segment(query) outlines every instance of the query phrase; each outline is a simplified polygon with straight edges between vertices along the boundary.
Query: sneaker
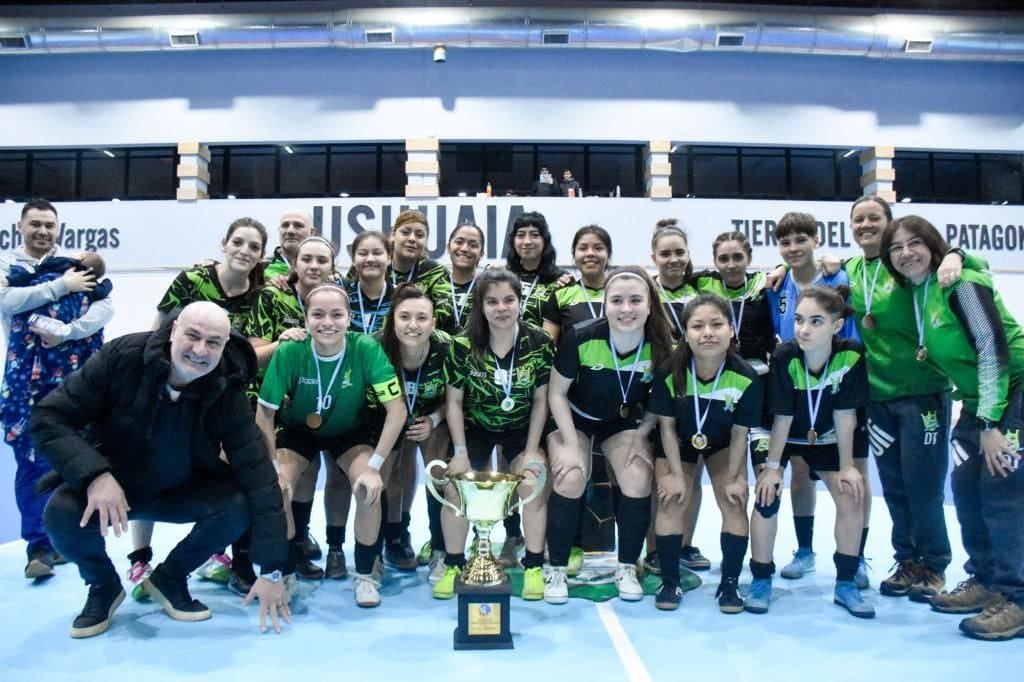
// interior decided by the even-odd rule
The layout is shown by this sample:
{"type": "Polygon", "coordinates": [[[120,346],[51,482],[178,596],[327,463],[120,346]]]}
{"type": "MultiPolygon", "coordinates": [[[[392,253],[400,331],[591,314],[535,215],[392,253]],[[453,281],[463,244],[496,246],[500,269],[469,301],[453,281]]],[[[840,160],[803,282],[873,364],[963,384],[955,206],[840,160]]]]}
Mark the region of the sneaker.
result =
{"type": "Polygon", "coordinates": [[[525,539],[521,536],[506,539],[497,559],[500,565],[505,568],[510,568],[519,566],[519,554],[525,550],[525,539]]]}
{"type": "Polygon", "coordinates": [[[523,586],[521,594],[521,599],[529,601],[538,601],[544,598],[545,578],[542,568],[538,566],[525,569],[523,573],[523,586]]]}
{"type": "Polygon", "coordinates": [[[324,570],[313,562],[304,558],[302,558],[297,561],[295,568],[295,573],[296,577],[302,580],[308,580],[315,581],[324,579],[324,570]]]}
{"type": "Polygon", "coordinates": [[[133,586],[131,590],[132,598],[136,601],[145,601],[149,599],[148,595],[142,587],[142,581],[154,572],[152,566],[147,562],[134,562],[127,573],[127,577],[133,586]]]}
{"type": "Polygon", "coordinates": [[[70,632],[71,638],[86,638],[98,635],[106,631],[109,627],[113,615],[126,596],[119,580],[105,585],[90,585],[87,599],[84,607],[80,614],[74,619],[70,632]]]}
{"type": "Polygon", "coordinates": [[[324,573],[325,578],[333,580],[340,580],[346,578],[348,574],[345,555],[342,549],[329,549],[326,558],[324,573]]]}
{"type": "Polygon", "coordinates": [[[681,549],[680,562],[685,568],[696,571],[710,570],[711,566],[710,560],[702,554],[698,548],[694,546],[686,546],[681,549]]]}
{"type": "Polygon", "coordinates": [[[371,571],[371,575],[378,583],[382,583],[385,573],[385,566],[379,554],[375,559],[373,567],[371,571]]]}
{"type": "Polygon", "coordinates": [[[642,561],[642,567],[646,574],[647,573],[660,576],[662,573],[660,565],[660,561],[657,552],[649,552],[642,561]]]}
{"type": "Polygon", "coordinates": [[[854,583],[859,590],[865,590],[870,589],[870,583],[868,575],[868,566],[867,561],[862,555],[859,559],[858,567],[854,577],[854,583]]]}
{"type": "Polygon", "coordinates": [[[559,605],[567,603],[569,598],[566,567],[550,567],[545,578],[545,583],[543,593],[544,601],[550,604],[559,605]]]}
{"type": "Polygon", "coordinates": [[[433,553],[432,543],[428,539],[421,547],[416,556],[418,566],[424,566],[429,564],[433,553]]]}
{"type": "Polygon", "coordinates": [[[772,591],[772,582],[771,578],[762,578],[760,579],[754,579],[744,601],[744,610],[751,613],[760,614],[767,613],[770,607],[772,591]]]}
{"type": "Polygon", "coordinates": [[[615,583],[618,590],[619,598],[625,601],[638,601],[642,599],[643,595],[643,589],[637,577],[636,570],[636,566],[632,564],[619,563],[615,575],[615,583]]]}
{"type": "Polygon", "coordinates": [[[999,598],[985,607],[981,614],[961,620],[959,628],[965,635],[974,638],[992,641],[999,641],[1012,639],[1016,637],[1024,637],[1024,610],[1018,605],[1003,598],[999,598]]]}
{"type": "Polygon", "coordinates": [[[911,601],[923,603],[928,603],[941,592],[945,585],[945,577],[944,572],[937,571],[921,565],[918,580],[911,585],[908,592],[908,596],[911,601]]]}
{"type": "Polygon", "coordinates": [[[362,608],[373,608],[379,606],[381,602],[379,591],[380,583],[374,579],[371,575],[356,573],[353,584],[356,604],[362,608]]]}
{"type": "Polygon", "coordinates": [[[799,548],[794,554],[794,559],[783,568],[780,573],[783,578],[790,579],[798,579],[807,574],[815,571],[815,558],[816,554],[811,550],[806,548],[799,548]]]}
{"type": "Polygon", "coordinates": [[[429,570],[428,577],[429,584],[436,584],[444,575],[446,568],[444,562],[447,554],[442,551],[437,550],[432,551],[428,566],[429,570]]]}
{"type": "Polygon", "coordinates": [[[28,553],[28,560],[24,570],[25,579],[35,580],[39,580],[48,578],[54,576],[54,551],[49,547],[44,544],[38,546],[28,553]]]}
{"type": "Polygon", "coordinates": [[[930,602],[932,609],[944,613],[961,614],[981,612],[991,603],[1001,598],[1001,594],[989,590],[980,583],[974,576],[960,583],[951,591],[944,591],[932,598],[930,602]]]}
{"type": "Polygon", "coordinates": [[[740,596],[738,592],[738,582],[736,578],[723,578],[718,588],[715,596],[718,600],[719,609],[721,613],[734,614],[741,613],[744,609],[744,601],[740,596]]]}
{"type": "Polygon", "coordinates": [[[864,599],[860,592],[852,581],[837,581],[835,586],[834,597],[834,603],[845,608],[853,616],[867,619],[874,618],[875,614],[874,608],[868,603],[864,599]]]}
{"type": "Polygon", "coordinates": [[[384,549],[384,560],[386,564],[398,570],[406,572],[415,571],[418,566],[416,554],[410,545],[400,539],[386,542],[384,549]]]}
{"type": "Polygon", "coordinates": [[[584,550],[580,547],[571,547],[570,554],[567,565],[567,575],[570,577],[576,577],[583,568],[584,560],[584,550]]]}
{"type": "Polygon", "coordinates": [[[233,593],[242,597],[246,597],[252,588],[254,581],[238,572],[232,571],[231,575],[227,584],[227,588],[233,593]]]}
{"type": "Polygon", "coordinates": [[[300,544],[300,555],[311,561],[320,560],[323,555],[321,548],[315,538],[308,533],[300,544]]]}
{"type": "Polygon", "coordinates": [[[455,595],[455,583],[461,572],[461,568],[454,566],[446,566],[444,572],[440,578],[434,585],[432,589],[432,596],[436,599],[452,599],[455,595]]]}
{"type": "Polygon", "coordinates": [[[911,586],[918,580],[923,567],[913,559],[906,559],[901,561],[896,565],[894,573],[880,583],[879,588],[880,593],[887,596],[895,596],[899,597],[907,595],[911,586]]]}
{"type": "Polygon", "coordinates": [[[68,560],[59,552],[53,549],[51,553],[52,561],[54,566],[65,565],[68,563],[68,560]]]}
{"type": "Polygon", "coordinates": [[[211,618],[211,612],[205,604],[191,597],[187,587],[187,577],[179,577],[169,576],[160,570],[164,567],[160,564],[142,583],[144,589],[152,598],[160,604],[165,611],[172,619],[191,622],[205,620],[211,618]]]}
{"type": "Polygon", "coordinates": [[[196,572],[201,579],[222,584],[228,584],[231,574],[231,558],[225,554],[221,553],[212,555],[205,563],[198,568],[196,572]]]}
{"type": "Polygon", "coordinates": [[[663,582],[655,596],[655,607],[660,610],[670,611],[678,609],[681,602],[683,592],[679,586],[663,582]]]}

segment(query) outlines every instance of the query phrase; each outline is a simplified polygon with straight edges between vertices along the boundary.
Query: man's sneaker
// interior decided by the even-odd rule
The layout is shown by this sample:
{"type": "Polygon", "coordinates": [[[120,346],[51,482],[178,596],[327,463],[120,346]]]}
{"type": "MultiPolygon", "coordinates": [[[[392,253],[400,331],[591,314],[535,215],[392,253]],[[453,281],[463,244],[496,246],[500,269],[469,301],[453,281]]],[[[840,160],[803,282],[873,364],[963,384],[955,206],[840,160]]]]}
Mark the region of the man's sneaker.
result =
{"type": "Polygon", "coordinates": [[[433,551],[431,540],[427,540],[421,547],[416,556],[418,566],[424,566],[429,564],[433,551]]]}
{"type": "Polygon", "coordinates": [[[945,577],[944,572],[935,571],[925,566],[921,566],[918,580],[909,588],[908,596],[911,601],[924,603],[928,603],[941,592],[945,585],[945,577]]]}
{"type": "Polygon", "coordinates": [[[543,593],[544,601],[550,604],[560,605],[567,603],[569,598],[566,567],[550,567],[545,578],[545,583],[543,593]]]}
{"type": "Polygon", "coordinates": [[[206,562],[198,568],[196,572],[201,579],[222,584],[228,584],[231,574],[231,558],[225,554],[221,553],[212,555],[206,562]]]}
{"type": "Polygon", "coordinates": [[[142,586],[142,581],[152,573],[153,569],[151,565],[147,562],[134,562],[127,572],[127,577],[132,585],[131,592],[132,598],[136,601],[145,601],[149,598],[142,586]]]}
{"type": "Polygon", "coordinates": [[[380,583],[374,579],[371,575],[356,573],[353,584],[356,604],[362,608],[373,608],[379,606],[381,602],[379,591],[380,583]]]}
{"type": "Polygon", "coordinates": [[[660,576],[662,573],[659,557],[656,552],[649,552],[644,558],[642,564],[643,570],[647,573],[660,576]]]}
{"type": "Polygon", "coordinates": [[[320,560],[323,555],[321,548],[316,540],[311,534],[307,533],[300,545],[300,555],[311,561],[320,560]]]}
{"type": "Polygon", "coordinates": [[[411,546],[400,539],[386,542],[384,549],[384,560],[386,564],[393,567],[398,570],[407,572],[411,571],[415,571],[418,566],[417,557],[411,546]]]}
{"type": "Polygon", "coordinates": [[[295,570],[296,577],[303,580],[309,580],[314,581],[324,579],[324,570],[319,566],[309,560],[301,557],[296,563],[295,570]]]}
{"type": "Polygon", "coordinates": [[[379,554],[375,559],[374,564],[371,571],[371,575],[378,583],[382,583],[385,573],[385,566],[379,554]]]}
{"type": "Polygon", "coordinates": [[[1017,637],[1024,637],[1024,610],[1018,605],[1003,598],[999,598],[987,606],[979,615],[967,618],[961,621],[959,629],[969,637],[992,641],[1008,640],[1017,637]]]}
{"type": "Polygon", "coordinates": [[[325,563],[324,574],[325,578],[333,580],[340,580],[346,578],[348,574],[345,555],[342,549],[329,549],[327,555],[325,563]]]}
{"type": "Polygon", "coordinates": [[[711,566],[710,560],[702,554],[698,547],[692,546],[686,546],[681,549],[680,562],[683,566],[691,570],[696,571],[710,570],[711,566]]]}
{"type": "Polygon", "coordinates": [[[436,599],[452,599],[455,595],[455,583],[461,572],[461,568],[454,566],[446,566],[444,572],[438,581],[434,585],[432,589],[432,596],[436,599]]]}
{"type": "Polygon", "coordinates": [[[233,593],[242,597],[246,597],[252,588],[254,580],[247,576],[241,574],[240,572],[232,571],[231,575],[228,582],[227,587],[233,593]]]}
{"type": "Polygon", "coordinates": [[[868,568],[867,561],[863,556],[859,557],[858,567],[855,574],[853,582],[859,590],[866,590],[870,588],[870,583],[868,575],[868,568]]]}
{"type": "Polygon", "coordinates": [[[436,550],[432,552],[428,565],[428,582],[435,585],[444,575],[446,568],[444,561],[446,557],[446,553],[442,551],[436,550]]]}
{"type": "Polygon", "coordinates": [[[105,585],[90,585],[87,599],[84,607],[80,614],[74,619],[70,632],[71,638],[85,638],[98,635],[108,630],[113,614],[126,596],[120,582],[116,581],[105,585]]]}
{"type": "Polygon", "coordinates": [[[497,558],[500,565],[505,568],[511,568],[519,565],[519,554],[525,550],[525,539],[521,536],[516,537],[511,537],[506,539],[497,558]]]}
{"type": "Polygon", "coordinates": [[[753,579],[748,593],[744,601],[744,610],[751,613],[760,614],[767,613],[770,607],[772,591],[772,580],[769,578],[753,579]]]}
{"type": "Polygon", "coordinates": [[[867,619],[874,618],[875,614],[874,608],[867,602],[864,599],[860,592],[852,581],[837,581],[835,586],[834,595],[834,603],[845,608],[853,616],[867,619]]]}
{"type": "Polygon", "coordinates": [[[811,550],[806,548],[799,548],[794,554],[793,560],[784,567],[782,569],[780,573],[783,578],[790,579],[798,579],[807,574],[815,571],[815,558],[816,554],[811,550]]]}
{"type": "Polygon", "coordinates": [[[571,547],[570,554],[567,565],[567,575],[570,577],[576,577],[582,569],[584,564],[584,552],[582,548],[573,546],[575,547],[571,547]]]}
{"type": "Polygon", "coordinates": [[[38,546],[28,553],[28,560],[24,570],[25,579],[38,580],[48,578],[54,575],[54,551],[44,544],[38,546]]]}
{"type": "Polygon", "coordinates": [[[655,596],[655,607],[660,610],[664,610],[669,611],[678,609],[681,602],[683,592],[679,586],[663,582],[655,596]]]}
{"type": "Polygon", "coordinates": [[[172,619],[191,622],[205,620],[211,618],[211,613],[205,604],[191,597],[187,587],[187,578],[170,576],[162,571],[163,565],[159,565],[150,576],[144,579],[142,585],[146,592],[158,603],[172,619]]]}
{"type": "Polygon", "coordinates": [[[619,563],[616,570],[615,577],[615,583],[618,590],[618,594],[619,598],[625,601],[638,601],[642,599],[643,595],[643,589],[638,579],[636,572],[636,566],[633,564],[619,563]]]}
{"type": "Polygon", "coordinates": [[[523,586],[521,594],[521,599],[529,601],[537,601],[544,598],[545,578],[543,571],[541,567],[532,567],[524,570],[523,575],[523,586]]]}
{"type": "Polygon", "coordinates": [[[980,583],[974,576],[960,583],[951,591],[944,591],[932,598],[930,602],[932,609],[944,613],[959,614],[974,613],[982,611],[991,603],[1001,598],[1001,594],[989,590],[980,583]]]}
{"type": "Polygon", "coordinates": [[[738,583],[736,578],[723,578],[716,592],[716,597],[718,600],[719,609],[722,613],[733,614],[741,613],[744,609],[744,600],[739,596],[738,589],[738,583]]]}
{"type": "Polygon", "coordinates": [[[912,559],[904,559],[897,564],[893,573],[879,584],[879,591],[882,595],[899,597],[907,595],[912,585],[918,580],[923,566],[912,559]]]}

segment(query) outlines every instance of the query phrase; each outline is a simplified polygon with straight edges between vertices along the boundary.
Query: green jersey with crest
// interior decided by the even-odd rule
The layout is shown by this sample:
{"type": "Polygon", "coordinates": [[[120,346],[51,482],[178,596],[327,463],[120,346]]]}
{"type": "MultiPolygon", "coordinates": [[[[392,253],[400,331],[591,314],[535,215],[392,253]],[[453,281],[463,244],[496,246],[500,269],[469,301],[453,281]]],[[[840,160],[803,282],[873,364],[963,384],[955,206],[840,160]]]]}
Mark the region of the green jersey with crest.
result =
{"type": "MultiPolygon", "coordinates": [[[[443,331],[435,330],[430,336],[427,356],[419,370],[405,370],[400,366],[395,368],[408,407],[412,395],[416,397],[409,415],[414,418],[421,417],[431,414],[444,402],[446,384],[443,369],[445,361],[448,355],[452,337],[443,331]]],[[[380,411],[381,406],[372,392],[367,397],[371,410],[375,412],[380,411]]],[[[373,337],[380,342],[382,333],[376,333],[373,337]]],[[[373,417],[378,420],[384,418],[379,414],[373,417]]]]}
{"type": "Polygon", "coordinates": [[[560,271],[556,277],[547,282],[541,281],[536,271],[525,271],[518,273],[521,283],[521,304],[520,308],[521,316],[524,321],[542,329],[544,318],[543,309],[551,294],[563,286],[558,279],[564,273],[560,271]]]}
{"type": "Polygon", "coordinates": [[[287,329],[305,327],[304,311],[296,291],[291,286],[286,292],[271,285],[267,285],[260,290],[248,321],[242,331],[245,336],[259,338],[269,342],[277,341],[281,333],[287,329]]]}
{"type": "Polygon", "coordinates": [[[604,288],[592,288],[584,285],[580,280],[564,287],[554,290],[549,297],[543,308],[543,321],[558,325],[561,331],[560,337],[565,335],[575,324],[603,317],[604,313],[604,288]]]}
{"type": "Polygon", "coordinates": [[[241,295],[230,297],[224,292],[217,275],[215,265],[190,267],[178,274],[158,304],[157,309],[162,313],[168,313],[177,308],[182,308],[191,303],[199,301],[207,301],[215,303],[227,312],[233,329],[242,331],[247,323],[259,291],[252,287],[241,295]]]}
{"type": "Polygon", "coordinates": [[[388,276],[396,287],[404,283],[412,283],[422,290],[433,302],[435,311],[435,326],[439,329],[448,332],[454,331],[454,323],[451,305],[451,282],[448,270],[441,264],[431,259],[419,259],[410,272],[400,272],[389,267],[388,276]]]}
{"type": "Polygon", "coordinates": [[[659,293],[659,298],[671,323],[673,340],[678,341],[682,339],[685,333],[681,323],[683,310],[686,304],[699,293],[693,285],[685,282],[680,286],[674,289],[665,287],[655,278],[659,293]]]}
{"type": "Polygon", "coordinates": [[[763,363],[768,361],[776,342],[772,315],[767,295],[765,274],[761,272],[747,272],[744,285],[734,288],[726,285],[717,271],[706,270],[695,274],[693,281],[698,292],[715,294],[730,302],[733,312],[733,327],[738,330],[738,351],[743,358],[763,363]]]}

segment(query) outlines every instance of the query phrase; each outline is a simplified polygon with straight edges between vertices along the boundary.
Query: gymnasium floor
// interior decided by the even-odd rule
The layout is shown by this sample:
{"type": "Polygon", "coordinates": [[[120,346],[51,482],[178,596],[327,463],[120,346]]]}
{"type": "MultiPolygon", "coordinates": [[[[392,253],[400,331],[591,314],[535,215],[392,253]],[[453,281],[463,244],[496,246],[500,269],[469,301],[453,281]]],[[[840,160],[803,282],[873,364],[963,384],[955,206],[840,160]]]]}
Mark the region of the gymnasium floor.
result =
{"type": "MultiPolygon", "coordinates": [[[[382,589],[383,603],[378,609],[362,610],[354,605],[351,579],[320,584],[302,583],[292,624],[279,635],[258,633],[257,607],[242,608],[240,600],[220,586],[192,579],[192,593],[213,608],[213,619],[194,624],[171,621],[156,605],[125,600],[107,634],[80,642],[68,638],[69,624],[83,604],[86,592],[73,566],[64,566],[49,582],[36,586],[23,579],[24,551],[20,541],[0,545],[0,585],[4,585],[4,617],[0,622],[0,680],[6,682],[59,680],[125,682],[172,680],[310,680],[341,679],[497,682],[501,680],[666,680],[756,682],[815,680],[842,681],[1020,680],[1024,664],[1022,640],[992,644],[966,639],[957,630],[958,617],[931,612],[926,606],[878,595],[876,584],[890,572],[888,513],[877,497],[867,555],[872,563],[870,600],[876,605],[877,617],[869,621],[854,619],[832,603],[832,505],[825,492],[820,492],[815,542],[819,571],[796,582],[776,578],[773,606],[769,615],[719,613],[713,597],[717,581],[719,515],[708,487],[696,540],[715,565],[700,588],[687,594],[678,612],[657,612],[650,597],[636,604],[613,600],[600,604],[575,599],[559,607],[512,598],[513,651],[456,652],[451,649],[456,602],[432,600],[424,568],[416,574],[388,573],[382,589]]],[[[964,555],[951,505],[946,511],[955,555],[947,577],[950,585],[962,579],[964,555]]],[[[785,497],[775,560],[784,563],[795,545],[785,497]]],[[[155,544],[158,558],[183,534],[183,527],[158,526],[155,544]]],[[[128,540],[120,537],[107,543],[120,571],[127,570],[128,540]]],[[[427,537],[422,495],[414,511],[414,544],[427,537]]],[[[313,529],[322,541],[323,516],[318,498],[313,529]]],[[[351,569],[353,549],[345,547],[351,569]]],[[[740,585],[750,583],[746,569],[740,585]]]]}

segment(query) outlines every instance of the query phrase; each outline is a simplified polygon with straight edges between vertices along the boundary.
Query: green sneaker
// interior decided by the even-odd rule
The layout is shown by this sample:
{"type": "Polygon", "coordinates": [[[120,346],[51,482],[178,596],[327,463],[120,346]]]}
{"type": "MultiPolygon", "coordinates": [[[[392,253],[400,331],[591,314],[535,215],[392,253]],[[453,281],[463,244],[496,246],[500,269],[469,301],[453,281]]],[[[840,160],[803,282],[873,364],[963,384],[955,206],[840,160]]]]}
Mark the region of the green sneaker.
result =
{"type": "Polygon", "coordinates": [[[521,596],[522,600],[535,601],[544,599],[545,578],[542,567],[532,567],[524,570],[523,575],[523,586],[521,596]]]}
{"type": "Polygon", "coordinates": [[[444,573],[439,581],[433,586],[432,593],[433,598],[438,599],[450,599],[455,597],[455,584],[456,578],[461,574],[461,568],[454,566],[447,566],[444,573]]]}
{"type": "Polygon", "coordinates": [[[582,547],[573,547],[571,548],[567,566],[567,575],[570,577],[576,577],[582,569],[584,562],[584,553],[582,547]]]}
{"type": "Polygon", "coordinates": [[[429,564],[433,551],[431,541],[427,540],[421,547],[416,556],[416,561],[419,566],[425,566],[429,564]]]}

